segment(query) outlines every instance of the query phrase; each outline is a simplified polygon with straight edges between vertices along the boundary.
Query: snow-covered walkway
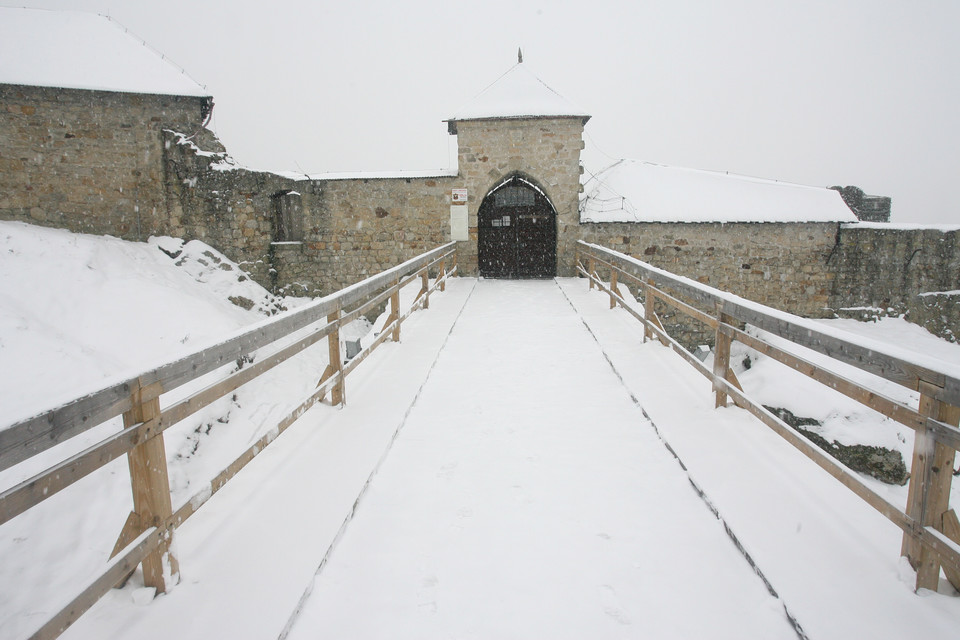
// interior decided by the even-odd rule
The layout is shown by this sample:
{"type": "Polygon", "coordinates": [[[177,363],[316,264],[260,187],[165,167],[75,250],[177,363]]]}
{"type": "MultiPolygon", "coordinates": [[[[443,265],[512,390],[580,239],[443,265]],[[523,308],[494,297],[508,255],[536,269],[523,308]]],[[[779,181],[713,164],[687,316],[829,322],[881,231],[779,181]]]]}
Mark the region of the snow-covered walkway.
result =
{"type": "Polygon", "coordinates": [[[641,345],[639,325],[582,281],[479,281],[459,278],[405,324],[402,343],[384,345],[348,381],[346,408],[315,407],[269,448],[177,532],[183,581],[170,593],[143,607],[132,605],[130,589],[110,594],[63,636],[70,638],[293,638],[683,638],[796,638],[788,612],[811,638],[946,637],[960,620],[956,598],[912,592],[913,578],[898,560],[897,529],[740,409],[713,410],[709,384],[677,356],[653,341],[641,345]],[[728,534],[727,527],[779,595],[774,596],[728,534]],[[667,440],[688,468],[682,466],[663,442],[667,440]]]}
{"type": "Polygon", "coordinates": [[[680,466],[663,446],[555,281],[480,281],[391,452],[371,486],[347,533],[320,574],[290,638],[533,638],[638,637],[795,638],[782,608],[726,536],[722,525],[698,497],[680,466]]]}

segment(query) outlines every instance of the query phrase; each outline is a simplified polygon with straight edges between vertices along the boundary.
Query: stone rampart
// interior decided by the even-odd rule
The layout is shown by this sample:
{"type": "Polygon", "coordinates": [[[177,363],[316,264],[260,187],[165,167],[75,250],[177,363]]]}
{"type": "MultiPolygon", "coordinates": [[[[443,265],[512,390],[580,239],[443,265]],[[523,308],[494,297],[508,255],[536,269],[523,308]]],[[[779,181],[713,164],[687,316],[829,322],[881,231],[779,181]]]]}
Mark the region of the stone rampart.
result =
{"type": "MultiPolygon", "coordinates": [[[[823,317],[843,308],[872,307],[903,315],[948,339],[960,335],[960,256],[956,229],[912,227],[885,224],[781,223],[580,223],[577,211],[583,124],[580,118],[527,118],[457,122],[459,174],[412,177],[300,177],[248,170],[233,163],[212,133],[200,127],[209,106],[208,99],[0,85],[0,218],[139,240],[158,233],[205,240],[245,267],[256,280],[273,290],[302,295],[324,295],[450,240],[451,190],[467,188],[469,240],[458,244],[460,274],[477,274],[477,212],[487,193],[510,176],[520,175],[542,190],[557,210],[559,276],[574,275],[574,243],[581,238],[632,255],[651,264],[774,307],[809,317],[823,317]]],[[[685,328],[687,344],[709,342],[709,337],[685,328]]]]}
{"type": "MultiPolygon", "coordinates": [[[[579,226],[581,239],[621,252],[668,271],[773,307],[807,317],[831,317],[833,312],[830,306],[834,274],[826,262],[836,242],[837,224],[829,223],[586,223],[579,226]]],[[[671,333],[687,346],[713,343],[712,333],[659,303],[658,312],[668,324],[672,324],[671,333]]]]}
{"type": "Polygon", "coordinates": [[[916,225],[853,224],[842,225],[838,238],[838,249],[829,264],[837,273],[831,297],[831,305],[838,309],[848,307],[866,307],[878,309],[878,313],[901,315],[943,337],[955,340],[960,334],[960,318],[957,301],[960,284],[960,227],[927,227],[916,225]]]}
{"type": "Polygon", "coordinates": [[[0,218],[88,233],[108,234],[131,240],[143,240],[153,234],[170,233],[164,186],[163,129],[170,128],[192,132],[200,128],[208,104],[206,98],[166,96],[0,84],[0,218]]]}

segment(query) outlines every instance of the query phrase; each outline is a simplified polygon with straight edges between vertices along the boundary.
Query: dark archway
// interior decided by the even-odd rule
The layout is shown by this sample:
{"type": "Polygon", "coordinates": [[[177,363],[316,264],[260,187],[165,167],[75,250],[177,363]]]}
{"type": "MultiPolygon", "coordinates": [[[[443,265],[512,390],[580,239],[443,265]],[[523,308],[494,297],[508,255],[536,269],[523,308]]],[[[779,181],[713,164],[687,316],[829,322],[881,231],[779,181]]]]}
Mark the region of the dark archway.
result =
{"type": "Polygon", "coordinates": [[[498,185],[487,194],[480,206],[478,220],[478,263],[480,275],[484,277],[503,278],[553,278],[556,274],[556,255],[557,225],[555,209],[542,191],[530,182],[519,176],[513,176],[498,185]]]}

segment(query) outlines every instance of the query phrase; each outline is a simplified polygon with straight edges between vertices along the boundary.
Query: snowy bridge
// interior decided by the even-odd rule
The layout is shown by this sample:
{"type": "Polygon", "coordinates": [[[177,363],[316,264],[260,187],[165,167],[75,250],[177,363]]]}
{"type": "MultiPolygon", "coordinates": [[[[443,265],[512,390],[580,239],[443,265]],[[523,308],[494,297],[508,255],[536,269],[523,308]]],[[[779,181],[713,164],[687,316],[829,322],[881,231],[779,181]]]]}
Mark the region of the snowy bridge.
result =
{"type": "MultiPolygon", "coordinates": [[[[130,453],[136,505],[109,568],[76,600],[39,629],[36,637],[422,638],[427,637],[873,638],[946,637],[960,625],[958,599],[914,590],[914,580],[926,581],[924,562],[951,575],[957,566],[957,548],[924,511],[948,512],[949,473],[942,474],[944,451],[959,442],[948,402],[955,380],[942,372],[916,412],[882,397],[739,329],[736,318],[794,334],[804,321],[721,295],[711,316],[662,291],[668,279],[690,303],[718,293],[584,244],[581,267],[596,277],[523,282],[451,278],[452,247],[444,247],[304,310],[249,331],[190,360],[140,377],[109,403],[87,397],[7,434],[0,442],[5,464],[44,449],[44,439],[70,436],[79,418],[124,411],[126,430],[92,453],[85,451],[1,496],[4,522],[67,485],[103,459],[130,453]],[[728,364],[731,340],[751,342],[752,346],[915,426],[921,443],[913,474],[921,478],[903,511],[747,398],[728,364]],[[330,363],[316,392],[185,505],[170,505],[159,433],[180,416],[329,335],[330,363]],[[710,371],[671,341],[655,319],[654,299],[674,303],[717,330],[716,358],[710,371]],[[287,341],[228,378],[160,407],[158,393],[197,374],[200,360],[208,370],[281,337],[287,341]],[[351,318],[387,300],[392,311],[373,345],[342,366],[337,329],[351,318]],[[646,312],[623,285],[628,281],[645,292],[646,312]],[[110,589],[142,562],[143,567],[123,590],[110,589]],[[901,545],[921,568],[918,575],[897,555],[901,545]],[[143,582],[168,593],[153,600],[143,582]],[[748,411],[726,405],[728,395],[748,411]],[[329,395],[338,407],[317,401],[329,395]]],[[[880,362],[897,376],[931,374],[925,363],[871,351],[811,326],[802,339],[869,368],[880,362]]]]}

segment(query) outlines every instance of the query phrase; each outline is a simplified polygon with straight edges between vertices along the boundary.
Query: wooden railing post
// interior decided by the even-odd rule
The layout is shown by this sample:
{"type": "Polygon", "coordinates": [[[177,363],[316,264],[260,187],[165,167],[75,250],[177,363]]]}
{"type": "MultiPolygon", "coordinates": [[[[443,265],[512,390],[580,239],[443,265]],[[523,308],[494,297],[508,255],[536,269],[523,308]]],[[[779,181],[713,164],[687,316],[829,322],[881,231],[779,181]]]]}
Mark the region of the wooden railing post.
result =
{"type": "MultiPolygon", "coordinates": [[[[730,349],[732,341],[731,337],[722,331],[722,323],[728,322],[729,318],[723,311],[723,302],[717,302],[716,307],[718,325],[715,337],[715,351],[713,369],[713,375],[725,380],[729,377],[730,349]]],[[[714,380],[713,387],[715,394],[715,408],[727,406],[727,394],[723,387],[714,380]]]]}
{"type": "Polygon", "coordinates": [[[646,322],[644,324],[644,340],[652,339],[654,335],[653,331],[650,325],[653,323],[655,316],[655,304],[654,297],[652,293],[653,284],[650,280],[645,278],[642,282],[642,286],[644,294],[644,317],[646,322]]]}
{"type": "MultiPolygon", "coordinates": [[[[114,556],[141,533],[152,527],[162,528],[172,514],[172,508],[164,441],[162,433],[141,443],[127,453],[133,499],[133,511],[128,518],[114,551],[114,556]]],[[[145,587],[155,587],[158,593],[165,593],[179,581],[179,563],[171,551],[172,529],[161,543],[142,563],[145,587]]],[[[161,392],[160,383],[144,386],[140,383],[132,392],[132,408],[123,414],[123,423],[125,428],[149,421],[161,415],[159,400],[161,392]]]]}
{"type": "Polygon", "coordinates": [[[589,289],[593,289],[595,285],[593,278],[595,271],[595,260],[592,256],[588,258],[588,263],[587,268],[589,276],[589,289]]]}
{"type": "Polygon", "coordinates": [[[437,275],[437,279],[439,282],[439,291],[444,292],[445,290],[445,278],[446,274],[445,263],[445,259],[441,259],[439,263],[437,275]]]}
{"type": "Polygon", "coordinates": [[[610,289],[610,307],[611,309],[615,308],[617,304],[617,300],[614,294],[619,292],[618,289],[618,272],[615,268],[611,268],[610,289]]]}
{"type": "Polygon", "coordinates": [[[423,308],[425,310],[429,308],[429,278],[428,269],[425,267],[421,273],[421,289],[416,298],[424,297],[423,308]]]}
{"type": "MultiPolygon", "coordinates": [[[[400,299],[399,288],[397,288],[391,296],[390,299],[390,307],[391,311],[386,324],[388,325],[396,321],[396,324],[393,330],[392,339],[395,343],[400,341],[400,324],[399,320],[400,316],[400,299]]],[[[395,281],[393,286],[397,287],[399,284],[399,277],[395,281]]]]}
{"type": "Polygon", "coordinates": [[[341,315],[341,310],[338,305],[327,317],[328,323],[336,323],[332,331],[327,335],[328,345],[328,364],[317,385],[321,385],[334,375],[339,375],[338,379],[331,389],[331,405],[345,404],[345,388],[343,372],[343,362],[340,347],[340,330],[339,322],[341,315]]]}
{"type": "MultiPolygon", "coordinates": [[[[914,450],[906,510],[907,514],[922,526],[931,526],[944,533],[946,528],[944,520],[949,511],[949,499],[956,452],[953,448],[936,442],[934,437],[924,423],[916,429],[914,450]]],[[[939,583],[940,565],[938,558],[930,549],[920,544],[915,538],[906,532],[903,538],[901,555],[906,556],[917,572],[916,588],[937,589],[939,583]]],[[[921,414],[952,425],[960,425],[960,408],[940,402],[932,396],[940,388],[921,379],[918,386],[921,396],[919,409],[921,414]]]]}

